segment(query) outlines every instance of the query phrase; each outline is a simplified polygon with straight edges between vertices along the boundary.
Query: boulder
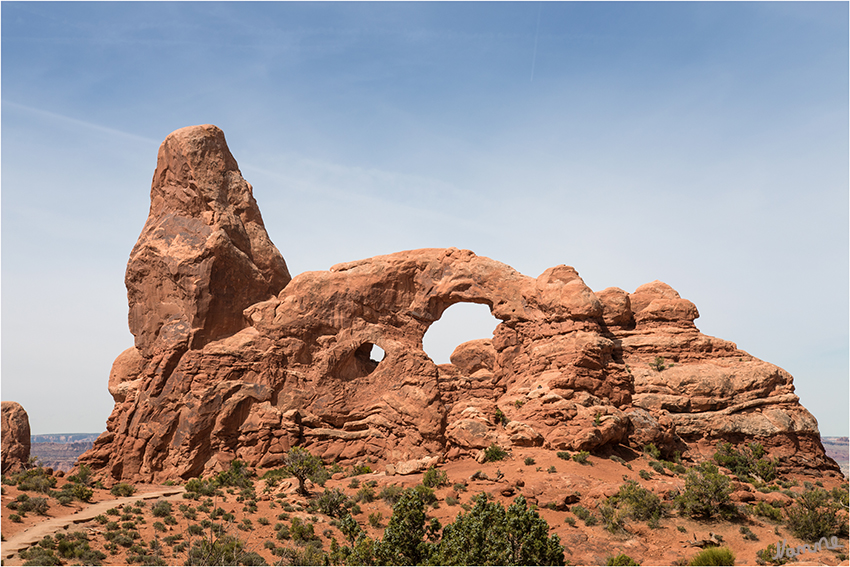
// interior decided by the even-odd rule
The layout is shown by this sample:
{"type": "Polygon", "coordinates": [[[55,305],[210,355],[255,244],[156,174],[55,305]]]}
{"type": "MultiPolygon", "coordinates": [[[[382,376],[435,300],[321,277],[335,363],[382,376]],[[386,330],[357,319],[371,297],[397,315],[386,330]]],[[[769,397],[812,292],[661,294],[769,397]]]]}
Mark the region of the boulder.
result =
{"type": "Polygon", "coordinates": [[[402,475],[407,475],[421,473],[427,470],[430,466],[438,464],[440,461],[439,457],[433,456],[401,462],[395,464],[395,474],[402,475]]]}
{"type": "Polygon", "coordinates": [[[451,363],[461,371],[464,375],[471,376],[476,372],[483,369],[492,371],[495,364],[495,357],[496,353],[493,347],[491,339],[480,339],[463,343],[455,348],[450,357],[451,363]]]}
{"type": "Polygon", "coordinates": [[[30,454],[30,427],[27,413],[19,403],[12,401],[2,401],[2,408],[2,473],[14,472],[23,469],[28,465],[30,454]]]}

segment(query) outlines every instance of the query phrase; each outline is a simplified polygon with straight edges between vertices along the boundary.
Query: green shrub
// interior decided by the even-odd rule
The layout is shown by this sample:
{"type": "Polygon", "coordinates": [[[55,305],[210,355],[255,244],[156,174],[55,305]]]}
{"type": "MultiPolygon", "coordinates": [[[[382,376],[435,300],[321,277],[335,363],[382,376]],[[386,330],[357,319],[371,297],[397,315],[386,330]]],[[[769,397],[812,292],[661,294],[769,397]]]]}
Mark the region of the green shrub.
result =
{"type": "Polygon", "coordinates": [[[684,466],[679,463],[672,462],[668,461],[663,461],[662,459],[661,464],[669,470],[678,474],[683,474],[687,472],[687,470],[684,466]]]}
{"type": "Polygon", "coordinates": [[[625,514],[620,510],[608,503],[604,503],[598,507],[602,523],[606,530],[614,534],[620,533],[625,531],[625,514]]]}
{"type": "Polygon", "coordinates": [[[782,516],[781,509],[775,507],[768,503],[763,501],[759,501],[752,508],[753,512],[757,515],[771,520],[775,522],[782,522],[782,516]]]}
{"type": "Polygon", "coordinates": [[[89,502],[93,495],[93,490],[82,484],[70,484],[70,483],[63,486],[60,492],[55,494],[58,501],[59,497],[65,496],[85,502],[89,502]]]}
{"type": "Polygon", "coordinates": [[[588,526],[592,526],[598,523],[598,519],[587,509],[580,505],[576,505],[572,507],[572,512],[588,526]]]}
{"type": "Polygon", "coordinates": [[[22,523],[22,516],[16,513],[14,513],[9,515],[9,520],[14,523],[22,523]]]}
{"type": "Polygon", "coordinates": [[[500,503],[489,501],[485,494],[474,497],[475,507],[465,514],[459,514],[454,522],[443,529],[442,536],[435,553],[429,558],[421,557],[415,562],[449,565],[561,565],[564,561],[564,550],[557,535],[548,536],[549,526],[536,511],[528,507],[524,498],[520,495],[506,510],[500,503]]]}
{"type": "Polygon", "coordinates": [[[41,467],[36,467],[7,477],[7,484],[17,485],[18,489],[24,491],[32,491],[46,494],[56,486],[57,480],[54,476],[48,475],[46,470],[41,467]]]}
{"type": "Polygon", "coordinates": [[[565,451],[558,451],[556,454],[557,457],[564,460],[569,460],[571,459],[571,455],[569,452],[565,451]]]}
{"type": "Polygon", "coordinates": [[[203,538],[195,542],[189,550],[187,564],[192,565],[265,565],[264,559],[255,552],[249,552],[245,551],[243,542],[237,538],[229,535],[223,535],[216,538],[203,538]]]}
{"type": "Polygon", "coordinates": [[[309,542],[318,539],[314,532],[314,525],[311,523],[305,523],[299,518],[292,518],[289,530],[290,535],[294,542],[301,544],[309,542]]]}
{"type": "Polygon", "coordinates": [[[365,464],[360,464],[352,466],[349,476],[356,476],[365,474],[369,474],[373,472],[371,468],[365,464]]]}
{"type": "Polygon", "coordinates": [[[566,523],[572,527],[575,527],[575,519],[570,516],[567,516],[565,519],[565,523],[566,523]]]}
{"type": "Polygon", "coordinates": [[[54,555],[54,551],[35,546],[23,551],[20,554],[21,559],[25,559],[24,566],[53,566],[62,564],[60,559],[54,555]]]}
{"type": "Polygon", "coordinates": [[[639,520],[648,521],[653,525],[657,525],[664,512],[664,507],[659,497],[650,491],[642,487],[636,481],[628,481],[622,485],[617,493],[608,499],[609,504],[616,508],[621,509],[626,516],[639,520]]]}
{"type": "Polygon", "coordinates": [[[643,452],[648,455],[654,460],[659,460],[661,457],[661,452],[654,443],[649,443],[643,447],[643,452]]]}
{"type": "Polygon", "coordinates": [[[119,497],[128,497],[135,493],[135,487],[125,482],[121,482],[112,487],[110,491],[112,495],[119,497]]]}
{"type": "Polygon", "coordinates": [[[382,526],[383,516],[381,512],[374,512],[369,514],[368,519],[369,524],[374,528],[381,528],[382,526]]]}
{"type": "Polygon", "coordinates": [[[496,425],[507,425],[509,421],[501,409],[497,408],[495,412],[495,421],[496,425]]]}
{"type": "Polygon", "coordinates": [[[665,470],[664,467],[660,462],[656,461],[651,461],[648,463],[650,467],[658,473],[663,475],[665,470]]]}
{"type": "Polygon", "coordinates": [[[580,464],[587,464],[589,455],[589,452],[585,451],[581,451],[571,456],[573,457],[571,459],[580,464]]]}
{"type": "Polygon", "coordinates": [[[87,464],[82,464],[79,468],[77,474],[68,476],[68,480],[76,484],[80,484],[86,486],[91,486],[93,481],[91,468],[87,464]]]}
{"type": "Polygon", "coordinates": [[[745,540],[751,540],[756,541],[760,538],[747,526],[741,526],[739,530],[745,540]]]}
{"type": "MultiPolygon", "coordinates": [[[[329,561],[327,554],[323,552],[319,543],[315,542],[311,542],[302,549],[282,548],[276,548],[275,555],[281,556],[281,562],[275,564],[296,565],[326,565],[329,561]]],[[[262,563],[255,563],[259,565],[262,563]]]]}
{"type": "Polygon", "coordinates": [[[211,480],[198,478],[188,480],[185,486],[186,490],[186,494],[191,494],[190,498],[196,499],[200,496],[210,497],[215,495],[216,489],[215,483],[211,480]]]}
{"type": "Polygon", "coordinates": [[[437,502],[437,497],[432,489],[422,484],[418,484],[413,489],[414,491],[420,499],[425,505],[429,505],[433,504],[437,502]]]}
{"type": "Polygon", "coordinates": [[[401,487],[394,485],[386,485],[379,494],[378,497],[384,500],[388,505],[393,506],[399,499],[404,491],[401,487]]]}
{"type": "Polygon", "coordinates": [[[373,488],[368,486],[364,486],[359,489],[354,498],[356,502],[370,503],[375,500],[376,496],[373,488]]]}
{"type": "Polygon", "coordinates": [[[340,490],[335,488],[330,490],[326,489],[318,498],[314,499],[311,503],[323,513],[329,516],[338,518],[347,513],[345,507],[349,500],[347,496],[340,490]]]}
{"type": "Polygon", "coordinates": [[[664,358],[660,356],[656,356],[653,362],[649,363],[649,366],[656,371],[660,372],[666,369],[668,367],[664,363],[664,358]]]}
{"type": "Polygon", "coordinates": [[[133,544],[133,538],[128,534],[123,533],[119,533],[113,538],[112,542],[123,547],[128,548],[133,544]]]}
{"type": "Polygon", "coordinates": [[[709,548],[705,549],[692,558],[688,565],[695,566],[719,566],[734,565],[735,555],[731,550],[725,547],[709,548]]]}
{"type": "Polygon", "coordinates": [[[760,565],[772,564],[773,565],[782,565],[788,562],[788,560],[785,556],[775,559],[777,552],[776,544],[769,544],[766,549],[756,551],[757,561],[760,565]]]}
{"type": "Polygon", "coordinates": [[[26,494],[20,494],[14,501],[10,502],[5,506],[10,509],[19,512],[21,516],[25,516],[25,513],[31,511],[41,515],[46,515],[49,508],[49,505],[46,498],[40,497],[30,497],[26,494]]]}
{"type": "Polygon", "coordinates": [[[80,532],[74,532],[69,534],[60,533],[56,534],[56,550],[61,558],[70,560],[75,563],[79,563],[87,565],[101,565],[101,561],[107,557],[101,552],[91,549],[86,533],[80,532]]]}
{"type": "Polygon", "coordinates": [[[745,446],[739,451],[733,447],[731,443],[720,442],[713,457],[716,463],[729,469],[737,476],[742,479],[753,477],[763,482],[769,482],[776,478],[777,459],[772,460],[764,458],[766,452],[762,445],[756,442],[752,442],[745,446]]]}
{"type": "Polygon", "coordinates": [[[688,516],[698,518],[710,518],[719,515],[727,518],[736,515],[737,510],[731,501],[730,496],[732,489],[731,483],[727,477],[719,473],[717,466],[708,461],[689,471],[685,480],[685,492],[675,498],[679,511],[688,516]]]}
{"type": "Polygon", "coordinates": [[[637,566],[641,564],[637,562],[629,556],[623,553],[618,554],[620,555],[608,557],[606,561],[606,566],[637,566]]]}
{"type": "Polygon", "coordinates": [[[632,468],[630,464],[628,463],[622,458],[616,455],[610,455],[609,459],[622,465],[627,467],[627,468],[631,470],[632,468]]]}
{"type": "Polygon", "coordinates": [[[29,504],[26,511],[31,511],[39,515],[46,515],[49,509],[49,504],[46,498],[40,497],[34,497],[29,500],[29,504]]]}
{"type": "Polygon", "coordinates": [[[214,482],[217,487],[229,486],[244,489],[248,488],[253,489],[253,482],[252,478],[256,474],[248,468],[247,464],[235,458],[230,464],[229,469],[218,473],[214,478],[214,482]]]}
{"type": "Polygon", "coordinates": [[[424,473],[422,484],[431,488],[435,488],[449,484],[448,476],[446,472],[435,468],[433,465],[424,473]]]}
{"type": "Polygon", "coordinates": [[[172,510],[172,506],[170,502],[163,500],[159,500],[151,507],[151,512],[154,517],[158,517],[163,518],[170,515],[172,510]]]}
{"type": "Polygon", "coordinates": [[[446,505],[451,506],[455,506],[459,503],[459,499],[453,495],[450,495],[446,496],[445,501],[446,505]]]}
{"type": "Polygon", "coordinates": [[[832,489],[831,494],[833,500],[838,503],[841,507],[846,509],[850,504],[850,488],[846,483],[832,489]]]}
{"type": "Polygon", "coordinates": [[[638,473],[640,477],[644,480],[649,480],[653,478],[651,473],[650,472],[643,469],[641,469],[638,473]]]}
{"type": "Polygon", "coordinates": [[[798,496],[796,504],[786,509],[788,520],[788,527],[796,537],[805,541],[816,541],[823,537],[838,536],[846,537],[847,531],[847,524],[845,519],[839,515],[840,504],[831,498],[830,493],[823,489],[815,488],[804,492],[798,496]]]}
{"type": "Polygon", "coordinates": [[[531,466],[536,464],[536,462],[534,458],[532,457],[526,457],[524,460],[524,464],[528,466],[531,466]]]}
{"type": "Polygon", "coordinates": [[[508,455],[507,451],[506,451],[494,443],[487,448],[484,453],[486,462],[490,462],[501,461],[508,455]]]}
{"type": "Polygon", "coordinates": [[[152,527],[153,527],[155,531],[163,532],[167,531],[167,527],[161,522],[157,521],[153,523],[152,527]]]}

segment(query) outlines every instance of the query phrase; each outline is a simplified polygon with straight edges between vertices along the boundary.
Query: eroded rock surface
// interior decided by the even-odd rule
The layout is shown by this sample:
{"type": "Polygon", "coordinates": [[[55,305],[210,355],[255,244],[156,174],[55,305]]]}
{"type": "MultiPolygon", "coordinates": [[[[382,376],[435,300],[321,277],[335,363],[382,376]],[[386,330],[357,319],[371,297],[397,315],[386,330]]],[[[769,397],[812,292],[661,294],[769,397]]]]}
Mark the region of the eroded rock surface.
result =
{"type": "Polygon", "coordinates": [[[215,126],[204,125],[181,129],[169,135],[160,147],[151,192],[151,205],[148,219],[130,256],[125,277],[130,308],[129,327],[135,338],[135,346],[144,357],[187,348],[200,348],[208,342],[231,335],[245,327],[242,311],[251,304],[267,299],[281,290],[291,279],[284,260],[268,237],[250,185],[242,178],[237,165],[226,144],[223,132],[215,126]]]}
{"type": "Polygon", "coordinates": [[[2,417],[2,473],[13,472],[24,468],[28,463],[30,455],[30,427],[27,413],[19,403],[12,401],[2,401],[0,413],[2,417]]]}
{"type": "Polygon", "coordinates": [[[151,215],[132,253],[127,276],[131,328],[137,344],[116,358],[108,383],[116,403],[105,432],[80,460],[118,479],[157,481],[220,470],[236,457],[254,466],[276,466],[290,446],[301,444],[325,459],[353,462],[367,458],[398,464],[474,455],[491,444],[591,451],[612,444],[655,445],[698,457],[720,441],[758,440],[783,457],[782,466],[807,470],[838,470],[821,447],[816,422],[794,396],[791,376],[779,368],[749,356],[732,343],[701,334],[693,322],[699,315],[695,306],[663,282],[651,282],[630,293],[612,287],[594,294],[571,266],[555,266],[534,279],[503,264],[458,248],[414,250],[337,265],[326,271],[302,273],[290,281],[284,261],[268,239],[255,203],[217,127],[204,126],[178,130],[163,142],[153,183],[151,215]],[[436,366],[422,350],[423,335],[448,307],[459,302],[483,303],[500,322],[492,337],[459,345],[448,364],[436,366]],[[386,352],[382,361],[371,360],[373,344],[386,352]],[[662,356],[664,369],[653,363],[662,356]]]}

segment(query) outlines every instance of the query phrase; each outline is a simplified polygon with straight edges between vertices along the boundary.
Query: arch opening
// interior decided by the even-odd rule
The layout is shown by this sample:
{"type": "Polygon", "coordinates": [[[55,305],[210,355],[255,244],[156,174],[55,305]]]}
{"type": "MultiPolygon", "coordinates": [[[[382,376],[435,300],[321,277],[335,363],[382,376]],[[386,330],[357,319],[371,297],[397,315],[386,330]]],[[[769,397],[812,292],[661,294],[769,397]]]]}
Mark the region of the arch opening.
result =
{"type": "Polygon", "coordinates": [[[450,364],[450,356],[459,345],[468,341],[478,339],[492,339],[495,329],[501,321],[492,315],[488,306],[484,304],[461,302],[449,306],[443,313],[439,319],[430,325],[423,338],[423,349],[435,364],[450,364]]]}
{"type": "Polygon", "coordinates": [[[369,342],[365,342],[353,351],[349,351],[347,355],[338,362],[332,373],[340,378],[347,380],[351,380],[364,377],[374,372],[385,356],[385,352],[381,347],[369,342]]]}

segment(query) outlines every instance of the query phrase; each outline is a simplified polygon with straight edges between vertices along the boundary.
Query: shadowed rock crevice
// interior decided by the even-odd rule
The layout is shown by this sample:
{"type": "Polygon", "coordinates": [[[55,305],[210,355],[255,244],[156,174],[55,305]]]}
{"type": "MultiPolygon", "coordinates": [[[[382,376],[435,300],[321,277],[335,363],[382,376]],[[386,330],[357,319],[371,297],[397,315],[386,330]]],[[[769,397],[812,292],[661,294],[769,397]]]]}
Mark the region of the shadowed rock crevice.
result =
{"type": "Polygon", "coordinates": [[[683,450],[685,458],[704,459],[722,439],[757,440],[781,460],[780,466],[809,472],[839,470],[820,447],[816,421],[794,395],[791,376],[778,367],[752,357],[733,343],[701,334],[693,322],[700,316],[695,306],[662,281],[645,284],[632,293],[613,287],[594,293],[571,266],[557,265],[534,279],[502,263],[457,248],[412,250],[342,264],[290,278],[284,260],[268,239],[250,185],[243,180],[218,128],[200,125],[171,133],[160,149],[151,195],[151,213],[128,263],[126,280],[135,345],[115,359],[108,385],[116,403],[105,432],[80,460],[116,479],[158,481],[226,469],[234,457],[254,466],[277,466],[290,447],[302,444],[327,461],[350,463],[369,458],[386,463],[423,463],[474,455],[491,444],[591,451],[619,443],[639,449],[652,442],[669,454],[683,450]],[[423,350],[423,336],[450,306],[460,302],[485,304],[498,322],[492,336],[466,342],[456,347],[449,364],[436,365],[423,350]],[[382,360],[372,360],[374,344],[387,353],[382,360]]]}

